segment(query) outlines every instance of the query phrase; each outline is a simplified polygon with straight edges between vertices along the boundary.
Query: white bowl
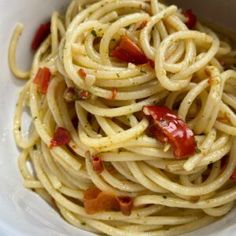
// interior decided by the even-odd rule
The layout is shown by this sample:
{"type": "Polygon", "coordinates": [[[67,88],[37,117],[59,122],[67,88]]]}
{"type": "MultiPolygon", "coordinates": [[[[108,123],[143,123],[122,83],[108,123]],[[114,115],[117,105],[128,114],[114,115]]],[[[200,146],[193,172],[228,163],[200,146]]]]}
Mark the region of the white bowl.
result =
{"type": "MultiPolygon", "coordinates": [[[[30,43],[33,33],[39,24],[44,21],[50,16],[52,11],[66,6],[71,1],[67,0],[0,0],[0,93],[1,97],[0,102],[0,236],[27,235],[31,236],[54,235],[73,235],[88,236],[92,234],[77,229],[67,223],[39,197],[31,191],[24,189],[17,165],[17,159],[19,152],[16,148],[12,133],[13,116],[16,102],[17,96],[24,82],[16,80],[11,74],[8,68],[7,55],[8,46],[11,34],[17,22],[22,22],[25,26],[25,30],[21,39],[17,55],[17,63],[21,68],[25,69],[29,68],[32,57],[30,50],[30,43]]],[[[236,227],[235,220],[236,210],[219,221],[205,228],[190,234],[195,236],[200,235],[212,235],[216,236],[225,235],[236,235],[236,227]]]]}

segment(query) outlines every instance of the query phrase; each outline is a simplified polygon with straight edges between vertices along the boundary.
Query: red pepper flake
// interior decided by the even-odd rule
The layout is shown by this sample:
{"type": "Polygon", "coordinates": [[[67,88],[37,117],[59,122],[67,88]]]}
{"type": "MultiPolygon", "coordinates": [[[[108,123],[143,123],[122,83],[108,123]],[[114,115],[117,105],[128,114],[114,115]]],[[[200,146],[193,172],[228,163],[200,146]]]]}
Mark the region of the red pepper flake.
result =
{"type": "Polygon", "coordinates": [[[128,36],[122,36],[120,41],[119,43],[112,52],[111,55],[116,58],[123,61],[137,65],[148,63],[148,60],[144,53],[139,47],[139,46],[132,41],[128,36]]]}
{"type": "Polygon", "coordinates": [[[46,94],[47,92],[47,91],[51,77],[51,73],[49,69],[45,67],[43,68],[39,68],[39,69],[33,81],[38,87],[38,91],[42,93],[42,94],[46,94]]]}
{"type": "Polygon", "coordinates": [[[71,138],[69,131],[64,128],[60,127],[58,127],[55,132],[50,144],[50,148],[56,147],[58,146],[62,146],[68,144],[70,142],[71,138]]]}
{"type": "Polygon", "coordinates": [[[130,215],[133,207],[133,199],[129,197],[119,197],[117,198],[119,203],[121,212],[125,215],[128,216],[130,215]]]}
{"type": "Polygon", "coordinates": [[[42,24],[40,25],[36,32],[32,41],[31,46],[32,50],[37,50],[43,41],[47,38],[50,33],[50,30],[51,22],[46,22],[48,23],[42,24]]]}
{"type": "Polygon", "coordinates": [[[80,77],[84,79],[85,79],[87,74],[86,73],[84,69],[79,69],[79,73],[78,71],[80,77]]]}
{"type": "Polygon", "coordinates": [[[148,21],[144,20],[145,21],[138,22],[137,25],[137,30],[141,30],[147,25],[148,21]]]}
{"type": "Polygon", "coordinates": [[[100,174],[104,171],[104,167],[103,162],[101,158],[97,156],[93,156],[92,159],[93,170],[97,173],[100,174]]]}
{"type": "Polygon", "coordinates": [[[110,100],[115,100],[115,99],[117,95],[117,89],[116,88],[112,88],[110,100]]]}
{"type": "Polygon", "coordinates": [[[160,141],[164,143],[168,142],[172,147],[176,159],[184,159],[191,155],[195,153],[196,148],[196,144],[193,131],[188,127],[186,123],[176,116],[175,113],[168,108],[163,106],[144,106],[143,113],[149,118],[150,124],[150,131],[153,136],[160,141]]]}
{"type": "Polygon", "coordinates": [[[90,93],[88,91],[76,89],[75,87],[69,87],[65,90],[64,95],[64,99],[68,102],[73,102],[77,100],[86,100],[90,98],[90,93]]]}
{"type": "Polygon", "coordinates": [[[193,29],[196,25],[197,21],[197,17],[196,16],[191,9],[189,9],[183,12],[184,15],[187,19],[186,24],[189,29],[193,29]]]}
{"type": "Polygon", "coordinates": [[[88,91],[82,90],[81,92],[80,90],[79,97],[81,100],[86,100],[90,97],[90,93],[88,91]]]}

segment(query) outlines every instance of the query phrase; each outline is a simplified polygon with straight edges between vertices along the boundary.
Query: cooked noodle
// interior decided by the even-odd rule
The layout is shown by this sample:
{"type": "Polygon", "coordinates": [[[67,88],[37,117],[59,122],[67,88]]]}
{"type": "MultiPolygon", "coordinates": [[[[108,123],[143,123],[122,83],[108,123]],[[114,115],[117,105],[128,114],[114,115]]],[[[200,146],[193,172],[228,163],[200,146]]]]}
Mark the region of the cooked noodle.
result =
{"type": "Polygon", "coordinates": [[[233,66],[235,62],[235,53],[228,42],[223,42],[220,36],[198,22],[194,30],[189,30],[185,24],[185,18],[175,6],[166,6],[155,0],[101,0],[89,5],[87,1],[72,1],[65,15],[54,12],[51,19],[51,34],[41,45],[35,54],[30,72],[23,72],[16,67],[15,62],[16,45],[22,30],[22,25],[17,26],[9,49],[9,60],[12,71],[17,77],[28,80],[20,94],[17,104],[14,120],[14,133],[17,146],[22,150],[19,160],[19,166],[24,182],[24,186],[35,191],[56,208],[65,219],[73,225],[88,231],[115,236],[142,235],[178,235],[195,230],[209,224],[227,213],[233,208],[236,197],[236,186],[230,178],[236,166],[236,144],[234,140],[236,133],[236,82],[236,71],[233,66]],[[143,107],[152,104],[165,105],[177,112],[179,117],[187,123],[194,133],[199,151],[185,160],[176,160],[169,145],[164,144],[149,136],[147,130],[150,122],[140,114],[143,107]],[[134,198],[134,207],[129,217],[117,211],[106,211],[87,215],[83,205],[84,191],[93,185],[103,191],[119,196],[128,196],[134,198]],[[140,46],[147,57],[155,62],[155,69],[148,65],[136,65],[118,61],[110,56],[110,51],[117,43],[122,35],[127,35],[140,46]],[[48,67],[53,75],[46,95],[40,94],[33,80],[40,68],[48,67]],[[64,127],[72,135],[69,145],[49,148],[56,127],[64,127]],[[68,103],[63,97],[68,86],[87,91],[92,95],[89,100],[78,100],[68,103]],[[24,136],[22,129],[22,115],[29,106],[32,119],[32,125],[28,137],[24,136]],[[94,171],[90,157],[95,154],[100,156],[105,164],[105,169],[100,175],[94,171]],[[82,78],[79,74],[80,69],[86,72],[86,78],[82,78]],[[74,117],[78,118],[78,127],[73,124],[74,117]],[[143,28],[139,29],[140,22],[146,22],[143,28]],[[34,171],[29,168],[28,162],[32,163],[34,171]],[[229,161],[222,168],[227,156],[229,161]]]}

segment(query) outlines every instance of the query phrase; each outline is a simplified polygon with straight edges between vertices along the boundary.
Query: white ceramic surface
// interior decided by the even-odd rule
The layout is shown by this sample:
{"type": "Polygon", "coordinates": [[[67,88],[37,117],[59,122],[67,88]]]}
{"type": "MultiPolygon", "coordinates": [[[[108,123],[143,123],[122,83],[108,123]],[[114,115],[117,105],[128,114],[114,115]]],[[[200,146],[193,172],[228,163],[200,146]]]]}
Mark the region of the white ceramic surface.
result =
{"type": "MultiPolygon", "coordinates": [[[[7,52],[10,36],[14,27],[17,22],[22,22],[25,26],[25,30],[21,39],[17,57],[18,64],[25,69],[29,67],[32,55],[29,48],[31,38],[36,27],[43,21],[49,17],[54,9],[60,9],[68,4],[69,0],[0,0],[0,94],[0,187],[0,236],[39,236],[46,235],[54,236],[71,235],[88,236],[92,234],[81,231],[68,224],[41,199],[35,194],[23,188],[21,178],[17,166],[17,157],[19,153],[15,145],[12,133],[12,123],[14,110],[17,96],[24,82],[15,80],[8,69],[7,58],[7,52]]],[[[236,210],[222,220],[190,235],[194,236],[203,235],[221,236],[236,235],[236,210]]]]}

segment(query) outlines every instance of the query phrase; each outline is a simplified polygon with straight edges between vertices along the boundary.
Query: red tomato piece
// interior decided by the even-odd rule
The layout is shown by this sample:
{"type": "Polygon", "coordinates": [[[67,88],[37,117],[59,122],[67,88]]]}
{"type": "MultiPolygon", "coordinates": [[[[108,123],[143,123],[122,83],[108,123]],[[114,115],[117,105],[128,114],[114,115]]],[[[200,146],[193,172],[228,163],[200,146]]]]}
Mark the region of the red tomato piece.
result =
{"type": "Polygon", "coordinates": [[[32,41],[31,46],[32,50],[37,50],[43,41],[47,38],[50,33],[50,30],[51,22],[46,22],[48,23],[42,24],[40,25],[36,32],[32,41]]]}
{"type": "Polygon", "coordinates": [[[45,67],[43,68],[39,68],[39,69],[33,81],[36,85],[37,84],[39,92],[43,93],[41,94],[46,94],[47,92],[47,91],[51,77],[51,73],[49,69],[45,67]]]}
{"type": "Polygon", "coordinates": [[[89,200],[96,199],[98,196],[100,192],[101,194],[101,190],[96,187],[91,187],[85,191],[84,194],[84,200],[89,200]]]}
{"type": "Polygon", "coordinates": [[[128,216],[130,215],[133,207],[133,199],[130,197],[119,197],[117,198],[119,203],[121,212],[125,215],[128,216]]]}
{"type": "Polygon", "coordinates": [[[178,159],[184,159],[191,155],[195,153],[196,148],[196,144],[193,131],[188,127],[186,123],[176,116],[173,111],[166,107],[162,106],[145,106],[143,109],[143,113],[149,118],[150,124],[150,131],[153,136],[162,142],[168,142],[172,146],[173,152],[177,160],[178,159]]]}
{"type": "Polygon", "coordinates": [[[193,29],[196,25],[197,21],[197,17],[196,16],[191,9],[186,10],[184,13],[183,13],[186,18],[187,18],[186,24],[189,29],[193,29]]]}
{"type": "Polygon", "coordinates": [[[118,59],[126,62],[131,63],[138,65],[148,63],[149,60],[148,59],[145,55],[143,51],[139,48],[139,46],[135,43],[127,36],[122,36],[122,37],[119,43],[111,53],[112,57],[114,57],[118,59]]]}
{"type": "Polygon", "coordinates": [[[117,199],[114,195],[100,191],[99,189],[95,187],[91,187],[84,192],[84,207],[87,214],[93,214],[104,211],[116,211],[120,210],[119,204],[117,199]]]}

